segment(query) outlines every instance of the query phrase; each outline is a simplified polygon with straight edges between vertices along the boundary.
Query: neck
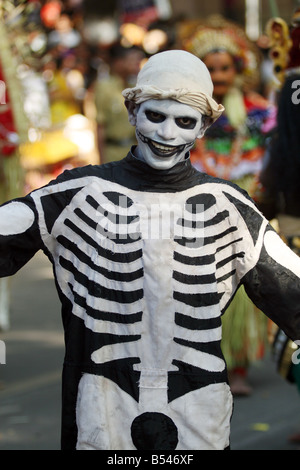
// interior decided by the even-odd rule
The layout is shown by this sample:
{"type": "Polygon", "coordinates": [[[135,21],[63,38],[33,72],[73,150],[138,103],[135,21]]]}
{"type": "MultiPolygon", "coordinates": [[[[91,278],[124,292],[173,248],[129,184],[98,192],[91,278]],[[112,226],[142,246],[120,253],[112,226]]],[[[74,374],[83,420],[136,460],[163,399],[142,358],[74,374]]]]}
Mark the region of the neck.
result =
{"type": "Polygon", "coordinates": [[[133,154],[133,155],[138,159],[142,161],[144,161],[144,158],[140,150],[139,146],[138,146],[134,149],[133,154]]]}

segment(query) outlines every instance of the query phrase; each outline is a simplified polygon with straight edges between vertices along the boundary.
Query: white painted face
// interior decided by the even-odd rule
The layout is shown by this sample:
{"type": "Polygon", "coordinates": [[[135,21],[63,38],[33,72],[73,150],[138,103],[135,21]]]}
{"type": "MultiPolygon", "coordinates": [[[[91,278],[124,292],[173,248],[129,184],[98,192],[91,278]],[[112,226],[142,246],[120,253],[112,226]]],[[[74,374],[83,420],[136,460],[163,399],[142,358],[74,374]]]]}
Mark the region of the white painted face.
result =
{"type": "Polygon", "coordinates": [[[201,113],[195,109],[189,106],[173,100],[156,100],[152,99],[142,103],[129,112],[130,122],[136,126],[136,133],[138,144],[136,156],[144,161],[150,166],[157,169],[170,169],[178,162],[184,160],[187,153],[192,147],[196,139],[202,137],[204,133],[203,119],[201,113]]]}

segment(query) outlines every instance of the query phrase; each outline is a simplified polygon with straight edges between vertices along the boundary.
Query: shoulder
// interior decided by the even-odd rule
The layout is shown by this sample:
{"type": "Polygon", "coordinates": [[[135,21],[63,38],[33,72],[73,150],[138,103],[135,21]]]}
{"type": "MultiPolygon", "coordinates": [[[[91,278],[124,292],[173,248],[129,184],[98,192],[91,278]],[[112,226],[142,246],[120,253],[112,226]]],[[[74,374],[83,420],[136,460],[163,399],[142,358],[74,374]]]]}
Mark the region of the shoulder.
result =
{"type": "Polygon", "coordinates": [[[115,161],[109,163],[96,165],[92,164],[67,170],[64,171],[49,183],[46,187],[50,187],[53,185],[61,184],[70,182],[70,183],[74,182],[75,185],[80,185],[84,186],[91,179],[97,178],[104,179],[111,179],[110,175],[114,174],[116,167],[120,166],[120,161],[115,161]]]}
{"type": "Polygon", "coordinates": [[[87,166],[73,168],[73,169],[63,171],[58,177],[50,182],[50,185],[76,179],[84,178],[88,176],[95,176],[100,172],[101,174],[101,165],[85,165],[87,166]]]}
{"type": "Polygon", "coordinates": [[[250,200],[252,200],[248,193],[243,189],[235,183],[232,182],[227,180],[203,173],[197,170],[196,171],[197,175],[198,173],[198,178],[199,184],[209,184],[213,185],[216,189],[217,192],[226,192],[226,190],[232,192],[234,192],[243,196],[250,200]]]}

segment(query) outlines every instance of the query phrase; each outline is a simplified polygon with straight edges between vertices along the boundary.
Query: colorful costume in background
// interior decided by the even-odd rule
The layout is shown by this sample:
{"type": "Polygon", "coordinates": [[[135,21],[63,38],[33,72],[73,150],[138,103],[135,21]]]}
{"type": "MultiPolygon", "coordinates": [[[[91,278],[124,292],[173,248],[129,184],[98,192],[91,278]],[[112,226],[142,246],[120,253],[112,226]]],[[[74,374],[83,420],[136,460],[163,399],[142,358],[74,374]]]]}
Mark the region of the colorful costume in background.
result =
{"type": "Polygon", "coordinates": [[[241,98],[245,113],[245,119],[241,126],[237,127],[231,123],[226,112],[227,106],[223,114],[206,132],[204,137],[198,140],[195,147],[191,153],[191,162],[198,170],[217,177],[229,180],[241,185],[246,190],[250,192],[253,191],[253,179],[262,169],[263,158],[265,157],[268,137],[275,124],[275,110],[266,100],[256,93],[250,93],[239,97],[241,98]]]}
{"type": "Polygon", "coordinates": [[[53,126],[58,128],[64,125],[67,119],[73,115],[81,113],[81,109],[68,82],[67,73],[57,68],[53,73],[53,79],[48,83],[51,103],[50,105],[51,117],[51,121],[53,126]]]}
{"type": "MultiPolygon", "coordinates": [[[[208,25],[200,26],[192,36],[185,44],[187,49],[203,60],[207,54],[225,50],[234,58],[237,69],[237,84],[232,87],[225,96],[223,103],[225,110],[223,114],[206,132],[203,138],[196,141],[196,145],[191,152],[191,161],[195,168],[207,174],[231,181],[238,185],[253,197],[256,179],[261,170],[266,151],[268,139],[276,121],[276,109],[261,96],[255,92],[250,91],[257,79],[257,54],[241,29],[235,25],[217,17],[213,17],[208,25]]],[[[262,356],[268,343],[267,326],[267,320],[249,299],[241,287],[237,293],[223,321],[223,337],[222,346],[226,361],[229,369],[241,371],[262,356]]]]}

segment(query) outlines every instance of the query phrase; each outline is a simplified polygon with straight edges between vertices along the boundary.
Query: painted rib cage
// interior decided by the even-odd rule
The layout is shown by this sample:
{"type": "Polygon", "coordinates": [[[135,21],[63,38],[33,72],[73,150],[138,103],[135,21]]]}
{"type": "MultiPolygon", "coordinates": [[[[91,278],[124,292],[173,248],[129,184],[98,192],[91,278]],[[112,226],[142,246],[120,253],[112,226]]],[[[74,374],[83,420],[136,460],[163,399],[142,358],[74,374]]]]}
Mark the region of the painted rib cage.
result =
{"type": "MultiPolygon", "coordinates": [[[[178,380],[178,374],[187,370],[196,375],[206,370],[207,378],[199,381],[198,385],[207,386],[215,373],[215,381],[224,381],[224,361],[220,351],[221,329],[221,309],[225,304],[224,293],[228,284],[236,285],[235,259],[244,257],[241,245],[243,239],[234,235],[238,227],[228,225],[229,210],[217,211],[216,199],[208,193],[198,194],[180,203],[181,211],[174,209],[172,216],[163,210],[175,203],[165,198],[158,202],[149,194],[145,194],[142,203],[127,194],[115,191],[105,191],[101,193],[95,190],[88,193],[79,190],[67,212],[62,214],[64,226],[63,234],[57,236],[56,256],[58,261],[55,271],[62,291],[73,301],[73,313],[84,321],[86,327],[100,337],[106,336],[105,342],[98,341],[100,347],[93,351],[90,359],[94,363],[102,365],[116,364],[130,358],[132,368],[140,373],[143,369],[143,359],[141,351],[147,351],[158,359],[157,365],[152,361],[149,368],[166,369],[170,374],[167,380],[178,380]],[[172,252],[171,281],[162,281],[161,287],[167,295],[172,296],[172,312],[160,311],[147,304],[145,297],[145,259],[151,255],[152,263],[150,276],[156,276],[164,266],[164,258],[171,245],[172,252]],[[150,334],[145,326],[150,322],[146,315],[156,317],[165,315],[166,320],[162,326],[164,342],[161,353],[152,350],[150,334]],[[160,225],[169,224],[169,234],[172,240],[159,237],[169,235],[167,230],[164,234],[160,225]],[[151,253],[155,244],[158,255],[155,260],[151,253]]],[[[176,397],[171,387],[166,384],[170,401],[176,397]]],[[[152,297],[160,296],[162,292],[152,292],[152,297]]]]}

